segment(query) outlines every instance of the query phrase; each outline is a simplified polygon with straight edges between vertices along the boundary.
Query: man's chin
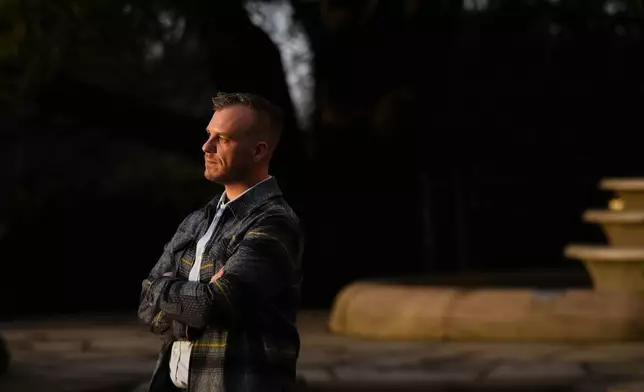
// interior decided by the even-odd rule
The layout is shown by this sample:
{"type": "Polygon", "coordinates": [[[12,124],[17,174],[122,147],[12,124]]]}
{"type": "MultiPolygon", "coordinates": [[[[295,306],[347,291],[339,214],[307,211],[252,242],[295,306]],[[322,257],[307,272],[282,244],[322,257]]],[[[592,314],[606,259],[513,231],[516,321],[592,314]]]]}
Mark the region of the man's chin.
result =
{"type": "Polygon", "coordinates": [[[207,170],[204,174],[204,177],[209,181],[216,183],[221,184],[224,179],[224,176],[218,174],[210,173],[207,170]]]}

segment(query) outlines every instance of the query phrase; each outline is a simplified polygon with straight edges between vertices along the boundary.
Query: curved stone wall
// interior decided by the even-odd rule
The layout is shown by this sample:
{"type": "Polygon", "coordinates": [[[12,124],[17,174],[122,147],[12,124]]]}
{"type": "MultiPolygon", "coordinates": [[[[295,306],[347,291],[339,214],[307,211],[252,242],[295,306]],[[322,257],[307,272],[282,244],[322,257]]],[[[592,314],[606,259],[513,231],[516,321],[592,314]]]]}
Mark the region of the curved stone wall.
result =
{"type": "Polygon", "coordinates": [[[373,339],[412,340],[519,340],[542,341],[612,341],[644,339],[644,296],[628,293],[581,290],[545,291],[525,289],[468,289],[421,286],[410,286],[364,282],[357,282],[346,287],[337,296],[330,317],[330,328],[333,332],[373,339]]]}

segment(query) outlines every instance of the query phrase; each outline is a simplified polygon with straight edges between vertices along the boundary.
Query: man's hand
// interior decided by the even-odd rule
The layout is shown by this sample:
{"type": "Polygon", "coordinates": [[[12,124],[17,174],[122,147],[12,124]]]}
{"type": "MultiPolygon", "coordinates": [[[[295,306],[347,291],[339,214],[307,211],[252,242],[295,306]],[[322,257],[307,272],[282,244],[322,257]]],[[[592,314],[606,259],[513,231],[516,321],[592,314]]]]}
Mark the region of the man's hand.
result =
{"type": "Polygon", "coordinates": [[[223,276],[224,270],[223,266],[222,268],[220,268],[218,272],[212,277],[210,282],[213,283],[218,279],[223,276]]]}

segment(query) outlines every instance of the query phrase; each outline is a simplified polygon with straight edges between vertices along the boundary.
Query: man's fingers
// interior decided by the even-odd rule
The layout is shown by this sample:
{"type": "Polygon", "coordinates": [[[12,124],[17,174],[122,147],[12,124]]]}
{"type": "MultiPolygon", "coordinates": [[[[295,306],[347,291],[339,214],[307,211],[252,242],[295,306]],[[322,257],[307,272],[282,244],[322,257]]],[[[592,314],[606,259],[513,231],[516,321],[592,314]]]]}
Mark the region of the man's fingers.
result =
{"type": "Polygon", "coordinates": [[[222,275],[223,277],[224,270],[223,266],[222,268],[220,268],[218,272],[212,277],[211,282],[213,282],[220,278],[222,275]]]}

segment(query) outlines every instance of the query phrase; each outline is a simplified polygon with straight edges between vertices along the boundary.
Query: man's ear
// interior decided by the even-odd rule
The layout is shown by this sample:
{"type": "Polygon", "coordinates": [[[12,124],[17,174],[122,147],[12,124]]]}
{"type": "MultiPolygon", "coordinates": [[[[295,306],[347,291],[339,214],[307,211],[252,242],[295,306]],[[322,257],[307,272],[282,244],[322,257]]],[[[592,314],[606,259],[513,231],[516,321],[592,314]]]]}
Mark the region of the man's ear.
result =
{"type": "Polygon", "coordinates": [[[254,162],[258,162],[262,160],[266,157],[269,152],[268,146],[267,143],[262,141],[263,142],[259,142],[255,145],[254,152],[253,156],[254,162]]]}

